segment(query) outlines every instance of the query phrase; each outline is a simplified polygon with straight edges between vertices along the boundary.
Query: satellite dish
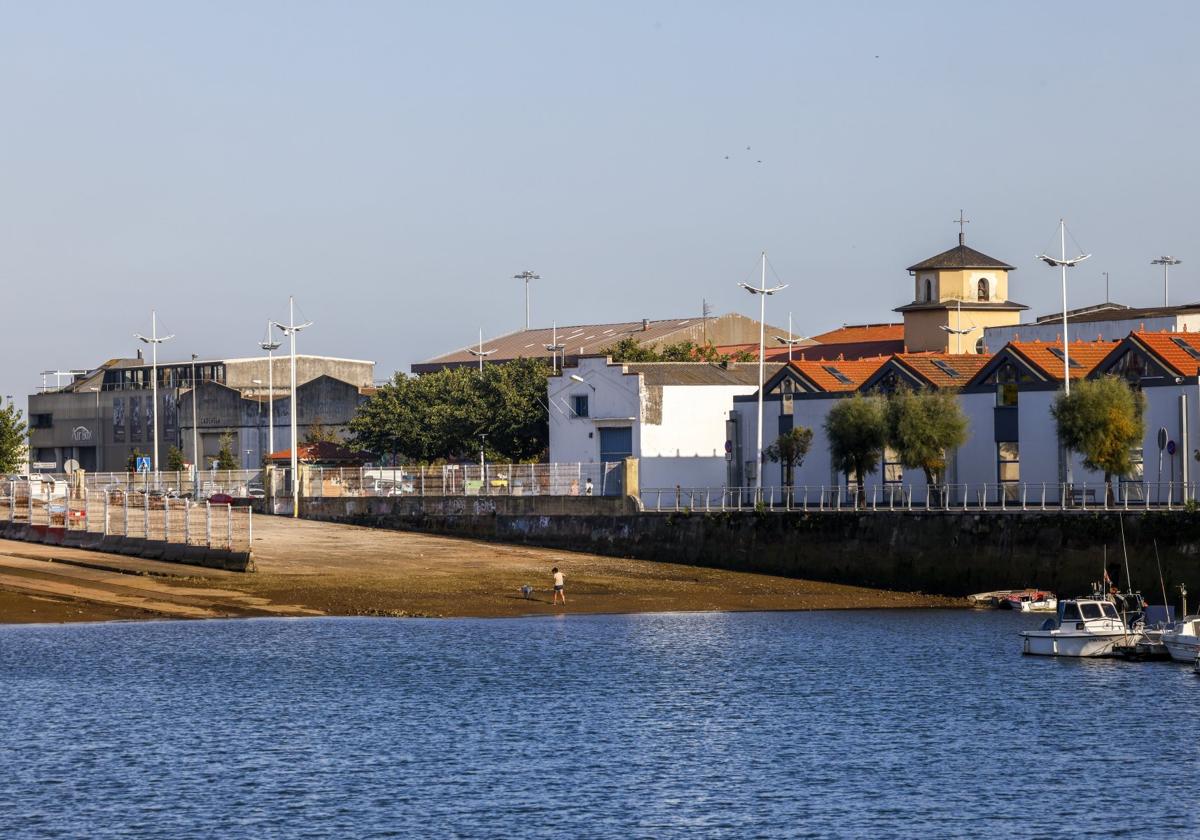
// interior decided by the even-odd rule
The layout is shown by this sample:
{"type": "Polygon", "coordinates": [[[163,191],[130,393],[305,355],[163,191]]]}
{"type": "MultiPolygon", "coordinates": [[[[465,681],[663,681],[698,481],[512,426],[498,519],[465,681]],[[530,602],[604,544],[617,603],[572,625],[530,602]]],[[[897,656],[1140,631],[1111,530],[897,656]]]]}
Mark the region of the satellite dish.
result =
{"type": "Polygon", "coordinates": [[[67,474],[72,474],[81,467],[78,461],[74,459],[68,459],[64,465],[64,469],[67,474]]]}

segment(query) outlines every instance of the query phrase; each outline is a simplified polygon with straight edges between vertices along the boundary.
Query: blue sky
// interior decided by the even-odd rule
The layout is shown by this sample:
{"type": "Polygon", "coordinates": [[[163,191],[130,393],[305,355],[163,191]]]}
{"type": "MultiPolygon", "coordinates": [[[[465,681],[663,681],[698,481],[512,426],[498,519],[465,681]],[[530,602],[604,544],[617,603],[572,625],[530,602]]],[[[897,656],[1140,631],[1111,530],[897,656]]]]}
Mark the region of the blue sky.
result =
{"type": "Polygon", "coordinates": [[[7,306],[0,394],[26,394],[42,369],[91,365],[135,350],[131,333],[148,330],[151,306],[176,337],[163,356],[252,354],[268,317],[284,318],[289,293],[315,325],[301,336],[301,351],[374,359],[380,379],[408,363],[523,324],[522,286],[510,276],[528,267],[542,274],[532,297],[536,325],[697,315],[704,297],[719,311],[757,312],[753,299],[738,289],[764,248],[787,291],[773,300],[768,319],[810,334],[847,323],[887,321],[912,295],[905,267],[954,244],[958,209],[966,208],[968,243],[1017,266],[1010,294],[1039,312],[1054,309],[1058,276],[1032,257],[1052,244],[1060,214],[1092,258],[1072,275],[1072,306],[1103,297],[1103,270],[1111,273],[1113,298],[1136,305],[1161,302],[1161,276],[1148,260],[1165,252],[1185,260],[1172,274],[1173,302],[1200,300],[1200,249],[1195,248],[1198,5],[1186,3],[733,3],[63,2],[1,3],[0,52],[0,278],[7,306]]]}

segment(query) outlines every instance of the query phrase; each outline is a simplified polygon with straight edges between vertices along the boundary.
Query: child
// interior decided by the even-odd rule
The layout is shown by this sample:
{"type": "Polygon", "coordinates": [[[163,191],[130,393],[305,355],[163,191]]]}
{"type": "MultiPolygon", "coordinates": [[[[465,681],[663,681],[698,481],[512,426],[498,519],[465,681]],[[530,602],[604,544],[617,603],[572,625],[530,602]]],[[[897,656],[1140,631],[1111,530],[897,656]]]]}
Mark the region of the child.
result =
{"type": "Polygon", "coordinates": [[[560,598],[565,607],[566,601],[564,589],[564,576],[556,566],[552,570],[554,584],[553,589],[554,592],[553,597],[552,604],[557,604],[560,598]]]}

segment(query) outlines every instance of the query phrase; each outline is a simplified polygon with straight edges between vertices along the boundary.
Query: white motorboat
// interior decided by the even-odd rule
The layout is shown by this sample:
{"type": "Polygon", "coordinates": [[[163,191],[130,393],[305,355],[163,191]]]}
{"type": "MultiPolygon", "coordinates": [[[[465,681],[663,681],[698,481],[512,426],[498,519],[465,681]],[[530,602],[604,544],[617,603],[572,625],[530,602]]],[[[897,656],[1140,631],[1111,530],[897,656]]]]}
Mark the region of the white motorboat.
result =
{"type": "Polygon", "coordinates": [[[1042,597],[1020,602],[1020,611],[1028,613],[1036,613],[1040,612],[1051,613],[1056,613],[1058,601],[1054,595],[1047,593],[1041,593],[1042,597]]]}
{"type": "Polygon", "coordinates": [[[1165,645],[1173,660],[1184,662],[1195,662],[1200,654],[1200,615],[1190,615],[1176,623],[1173,628],[1162,631],[1161,641],[1165,645]]]}
{"type": "Polygon", "coordinates": [[[1041,629],[1021,632],[1024,654],[1036,655],[1080,657],[1103,657],[1113,655],[1113,646],[1139,635],[1127,627],[1112,602],[1099,598],[1081,598],[1057,601],[1057,617],[1046,620],[1041,629]]]}

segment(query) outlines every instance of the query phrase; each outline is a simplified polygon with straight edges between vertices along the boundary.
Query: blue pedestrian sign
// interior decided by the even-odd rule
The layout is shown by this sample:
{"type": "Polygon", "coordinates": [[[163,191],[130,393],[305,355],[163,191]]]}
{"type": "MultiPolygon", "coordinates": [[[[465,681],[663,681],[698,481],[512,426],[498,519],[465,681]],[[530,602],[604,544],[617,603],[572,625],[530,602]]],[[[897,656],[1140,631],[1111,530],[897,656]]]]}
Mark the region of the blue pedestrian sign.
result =
{"type": "Polygon", "coordinates": [[[136,471],[139,473],[149,473],[151,470],[151,458],[148,456],[140,456],[136,458],[136,471]]]}

